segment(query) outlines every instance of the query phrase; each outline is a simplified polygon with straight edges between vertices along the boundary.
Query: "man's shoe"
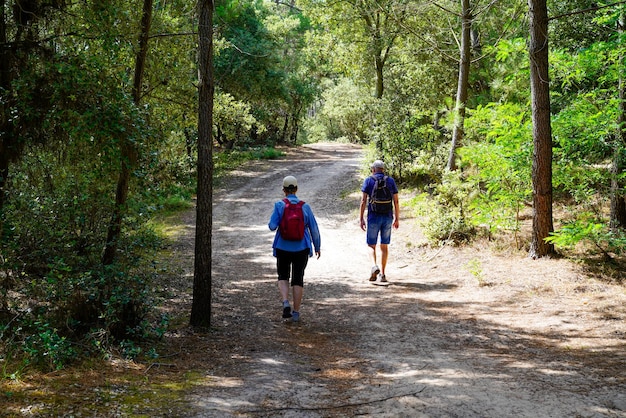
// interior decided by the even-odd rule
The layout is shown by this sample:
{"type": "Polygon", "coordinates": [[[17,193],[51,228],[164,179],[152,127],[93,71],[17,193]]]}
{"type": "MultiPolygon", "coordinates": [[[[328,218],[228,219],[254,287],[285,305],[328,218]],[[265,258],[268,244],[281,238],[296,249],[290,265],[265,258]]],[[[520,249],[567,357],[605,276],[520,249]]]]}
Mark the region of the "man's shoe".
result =
{"type": "Polygon", "coordinates": [[[300,318],[300,316],[299,312],[295,311],[293,311],[292,314],[292,321],[294,322],[298,322],[300,318]]]}
{"type": "Polygon", "coordinates": [[[377,277],[377,276],[380,272],[380,270],[378,266],[374,265],[371,270],[371,275],[369,279],[369,281],[376,281],[377,277]]]}

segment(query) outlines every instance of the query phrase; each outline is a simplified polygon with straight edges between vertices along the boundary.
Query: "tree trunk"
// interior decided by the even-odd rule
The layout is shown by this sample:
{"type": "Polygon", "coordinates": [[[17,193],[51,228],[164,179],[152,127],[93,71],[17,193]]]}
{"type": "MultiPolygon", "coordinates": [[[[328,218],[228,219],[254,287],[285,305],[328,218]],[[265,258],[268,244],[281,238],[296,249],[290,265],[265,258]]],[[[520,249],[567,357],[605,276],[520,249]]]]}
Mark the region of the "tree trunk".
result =
{"type": "MultiPolygon", "coordinates": [[[[102,261],[103,265],[109,265],[113,263],[115,259],[117,250],[117,246],[121,233],[122,219],[125,211],[132,170],[136,163],[138,158],[138,152],[136,147],[129,138],[123,138],[121,146],[121,169],[116,190],[116,199],[114,208],[107,235],[106,243],[102,261]]],[[[144,0],[141,25],[141,30],[139,38],[139,46],[136,58],[134,78],[132,93],[133,100],[136,105],[140,104],[141,96],[141,91],[148,46],[148,42],[151,23],[153,0],[144,0]]]]}
{"type": "Polygon", "coordinates": [[[288,139],[289,119],[289,115],[287,112],[284,117],[284,121],[283,128],[281,135],[281,142],[284,143],[288,143],[287,137],[288,139]]]}
{"type": "Polygon", "coordinates": [[[3,230],[3,209],[6,191],[5,188],[7,181],[9,170],[9,162],[7,157],[5,153],[3,152],[2,147],[3,144],[0,141],[0,237],[2,236],[3,230]]]}
{"type": "MultiPolygon", "coordinates": [[[[379,10],[382,6],[376,3],[372,5],[364,3],[359,6],[355,6],[359,12],[365,23],[365,26],[371,37],[371,44],[373,55],[376,75],[375,98],[381,99],[384,93],[384,81],[383,72],[385,64],[391,48],[395,42],[396,34],[387,32],[385,29],[390,29],[388,18],[383,11],[379,10]],[[371,10],[370,6],[375,8],[371,10]]],[[[403,12],[395,16],[397,24],[402,22],[405,14],[403,12]]]]}
{"type": "MultiPolygon", "coordinates": [[[[626,202],[624,194],[624,189],[626,186],[624,179],[620,178],[623,174],[626,168],[626,162],[624,156],[626,145],[626,87],[624,77],[624,56],[620,53],[619,68],[619,86],[618,84],[619,98],[618,132],[614,147],[614,152],[612,165],[611,192],[610,223],[610,228],[614,230],[626,228],[626,202]]],[[[622,38],[624,31],[625,17],[622,12],[618,24],[618,32],[622,38]]]]}
{"type": "MultiPolygon", "coordinates": [[[[7,137],[12,136],[9,131],[10,125],[7,118],[8,114],[5,108],[4,99],[0,105],[0,114],[2,118],[0,121],[0,132],[4,132],[0,137],[0,235],[2,232],[2,222],[3,218],[2,214],[3,210],[5,197],[7,180],[9,171],[9,163],[7,137]]],[[[4,92],[9,92],[11,84],[11,68],[10,49],[6,47],[7,43],[6,10],[5,0],[0,0],[0,45],[4,46],[0,51],[0,86],[4,92]]]]}
{"type": "Polygon", "coordinates": [[[455,111],[455,119],[452,140],[447,167],[448,170],[453,171],[457,169],[456,159],[457,155],[457,150],[461,145],[464,133],[464,123],[468,93],[468,85],[471,55],[471,28],[472,16],[469,0],[461,0],[462,12],[462,29],[460,59],[455,111]]]}
{"type": "Polygon", "coordinates": [[[554,254],[554,246],[544,241],[553,231],[552,202],[552,148],[548,67],[548,18],[546,0],[528,0],[529,8],[530,41],[529,48],[532,116],[533,126],[533,138],[534,150],[532,170],[533,196],[533,214],[532,239],[529,254],[533,259],[554,254]]]}
{"type": "Polygon", "coordinates": [[[384,60],[380,52],[375,58],[376,80],[376,98],[380,99],[383,95],[384,91],[384,80],[383,76],[384,60]]]}
{"type": "Polygon", "coordinates": [[[199,70],[198,148],[197,171],[197,198],[193,295],[190,325],[194,326],[209,327],[211,322],[212,252],[212,213],[213,147],[212,128],[214,89],[213,64],[213,0],[198,0],[199,28],[199,48],[198,52],[199,70]]]}

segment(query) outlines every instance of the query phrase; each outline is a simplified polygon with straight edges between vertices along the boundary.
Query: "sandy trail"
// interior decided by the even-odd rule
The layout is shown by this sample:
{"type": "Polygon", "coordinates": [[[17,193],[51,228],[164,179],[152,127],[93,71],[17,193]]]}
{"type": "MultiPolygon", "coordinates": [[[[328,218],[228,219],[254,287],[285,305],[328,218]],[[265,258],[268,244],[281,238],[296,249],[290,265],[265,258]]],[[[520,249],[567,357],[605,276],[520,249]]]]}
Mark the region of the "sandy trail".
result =
{"type": "MultiPolygon", "coordinates": [[[[626,417],[626,294],[623,287],[594,281],[566,260],[529,260],[522,254],[499,255],[473,247],[435,249],[425,248],[416,220],[403,214],[400,229],[393,232],[388,274],[391,287],[372,286],[366,279],[369,271],[363,233],[357,225],[361,155],[359,147],[342,144],[316,144],[291,153],[286,159],[251,164],[242,168],[216,194],[214,216],[213,330],[204,337],[203,362],[198,365],[207,383],[194,388],[187,397],[198,417],[341,417],[364,416],[389,417],[626,417]],[[311,258],[305,276],[305,289],[301,323],[282,321],[271,244],[274,235],[266,228],[274,201],[281,199],[281,179],[290,173],[299,180],[299,197],[311,204],[322,232],[322,258],[311,258]]],[[[193,228],[188,228],[184,247],[192,254],[193,228]]]]}

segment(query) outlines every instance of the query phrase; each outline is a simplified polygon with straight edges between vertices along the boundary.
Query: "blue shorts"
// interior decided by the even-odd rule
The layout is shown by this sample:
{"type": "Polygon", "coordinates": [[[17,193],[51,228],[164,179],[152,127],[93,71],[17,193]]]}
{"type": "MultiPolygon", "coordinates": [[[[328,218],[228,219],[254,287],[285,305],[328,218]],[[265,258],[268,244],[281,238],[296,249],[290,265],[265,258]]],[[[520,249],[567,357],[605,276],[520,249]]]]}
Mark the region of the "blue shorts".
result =
{"type": "Polygon", "coordinates": [[[380,244],[390,244],[392,226],[393,222],[393,217],[386,215],[379,215],[375,214],[368,216],[367,224],[367,236],[366,241],[368,245],[376,245],[380,236],[380,244]]]}

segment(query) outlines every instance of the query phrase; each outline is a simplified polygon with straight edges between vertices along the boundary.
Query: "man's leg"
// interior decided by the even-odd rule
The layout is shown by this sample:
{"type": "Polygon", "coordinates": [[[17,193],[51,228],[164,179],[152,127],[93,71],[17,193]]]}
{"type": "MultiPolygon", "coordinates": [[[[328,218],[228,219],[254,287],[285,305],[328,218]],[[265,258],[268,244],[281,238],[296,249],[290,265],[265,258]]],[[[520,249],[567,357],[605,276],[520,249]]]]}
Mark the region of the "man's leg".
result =
{"type": "Polygon", "coordinates": [[[377,259],[376,246],[378,239],[380,228],[380,221],[379,217],[372,217],[371,220],[368,216],[368,220],[367,229],[366,242],[368,246],[368,255],[371,262],[372,267],[370,273],[369,281],[375,281],[380,270],[377,263],[377,259]]]}
{"type": "Polygon", "coordinates": [[[381,274],[385,276],[385,270],[387,262],[388,256],[388,244],[380,244],[381,252],[381,274]]]}
{"type": "Polygon", "coordinates": [[[372,264],[372,268],[371,266],[369,281],[372,281],[370,282],[376,281],[377,277],[380,272],[380,269],[377,264],[376,249],[376,245],[369,245],[368,243],[369,253],[369,258],[372,264]]]}
{"type": "Polygon", "coordinates": [[[377,265],[376,246],[376,244],[372,245],[369,245],[368,243],[368,255],[371,262],[372,266],[377,265]]]}
{"type": "Polygon", "coordinates": [[[393,218],[389,217],[384,219],[381,223],[380,234],[381,262],[381,281],[386,281],[385,271],[388,258],[388,246],[391,240],[392,219],[393,218]]]}

